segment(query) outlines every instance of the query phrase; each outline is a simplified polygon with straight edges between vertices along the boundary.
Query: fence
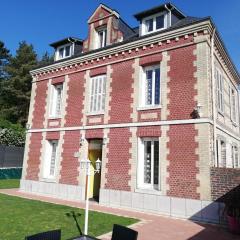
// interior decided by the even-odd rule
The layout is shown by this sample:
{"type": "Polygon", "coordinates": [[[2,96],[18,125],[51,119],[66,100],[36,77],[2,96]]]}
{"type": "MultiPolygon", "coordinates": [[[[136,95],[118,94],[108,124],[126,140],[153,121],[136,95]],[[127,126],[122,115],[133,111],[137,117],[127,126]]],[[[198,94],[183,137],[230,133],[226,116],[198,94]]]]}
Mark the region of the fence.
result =
{"type": "Polygon", "coordinates": [[[4,179],[19,178],[21,177],[22,166],[23,162],[24,148],[22,147],[8,146],[0,145],[0,179],[4,179]]]}

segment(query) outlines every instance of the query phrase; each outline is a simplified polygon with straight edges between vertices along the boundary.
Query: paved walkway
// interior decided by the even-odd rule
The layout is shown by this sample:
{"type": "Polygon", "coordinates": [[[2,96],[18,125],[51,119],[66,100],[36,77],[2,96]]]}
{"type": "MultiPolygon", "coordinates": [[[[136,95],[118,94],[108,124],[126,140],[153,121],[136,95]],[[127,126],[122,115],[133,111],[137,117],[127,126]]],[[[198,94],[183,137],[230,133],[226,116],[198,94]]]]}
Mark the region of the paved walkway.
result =
{"type": "MultiPolygon", "coordinates": [[[[95,203],[90,203],[90,209],[92,210],[124,216],[136,218],[141,220],[140,222],[131,226],[131,227],[139,232],[139,236],[138,240],[209,240],[215,239],[218,240],[239,240],[240,236],[237,236],[230,233],[225,229],[214,225],[195,223],[191,221],[186,220],[172,219],[174,218],[160,216],[138,212],[114,208],[100,206],[95,203]]],[[[71,201],[67,201],[48,197],[30,194],[19,192],[18,189],[13,189],[9,190],[0,190],[0,193],[21,197],[29,199],[33,199],[48,202],[76,207],[80,208],[84,208],[84,203],[80,203],[71,201]]],[[[109,233],[99,237],[100,239],[105,240],[111,240],[111,233],[109,233]]]]}

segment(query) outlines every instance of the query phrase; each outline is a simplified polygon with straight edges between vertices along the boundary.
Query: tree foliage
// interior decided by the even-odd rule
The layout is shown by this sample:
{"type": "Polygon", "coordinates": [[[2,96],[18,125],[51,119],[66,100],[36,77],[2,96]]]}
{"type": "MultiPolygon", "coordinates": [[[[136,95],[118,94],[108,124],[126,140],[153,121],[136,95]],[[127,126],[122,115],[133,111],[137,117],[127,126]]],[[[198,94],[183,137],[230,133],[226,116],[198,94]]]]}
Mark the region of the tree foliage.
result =
{"type": "Polygon", "coordinates": [[[5,66],[5,70],[7,74],[5,81],[2,81],[2,89],[0,98],[2,103],[1,112],[1,117],[8,120],[13,123],[19,123],[23,125],[26,124],[29,105],[31,90],[31,83],[32,79],[30,74],[30,70],[37,66],[37,56],[34,50],[32,45],[29,45],[25,42],[21,42],[15,56],[11,56],[9,59],[9,63],[5,66]]]}

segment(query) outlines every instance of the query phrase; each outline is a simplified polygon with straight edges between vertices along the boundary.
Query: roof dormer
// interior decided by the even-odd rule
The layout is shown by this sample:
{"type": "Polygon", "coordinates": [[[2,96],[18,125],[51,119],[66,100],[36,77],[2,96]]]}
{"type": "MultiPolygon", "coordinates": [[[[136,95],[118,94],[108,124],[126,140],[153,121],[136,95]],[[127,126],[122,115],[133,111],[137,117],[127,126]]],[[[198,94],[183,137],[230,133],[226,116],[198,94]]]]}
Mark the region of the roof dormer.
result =
{"type": "Polygon", "coordinates": [[[55,55],[54,60],[57,61],[64,59],[69,58],[82,52],[82,49],[83,41],[79,39],[71,37],[58,41],[51,44],[49,45],[52,46],[55,50],[55,55]]]}
{"type": "Polygon", "coordinates": [[[157,7],[138,13],[134,15],[137,20],[140,21],[140,25],[139,32],[140,36],[153,33],[154,32],[161,31],[170,27],[178,21],[186,17],[185,16],[185,15],[172,4],[170,3],[166,3],[168,4],[161,5],[157,7]]]}
{"type": "Polygon", "coordinates": [[[84,42],[84,46],[83,48],[84,52],[96,49],[103,48],[114,43],[123,41],[124,37],[128,35],[133,35],[134,32],[123,20],[122,21],[118,12],[106,6],[107,5],[100,4],[98,8],[94,12],[88,21],[89,29],[88,37],[84,42]]]}

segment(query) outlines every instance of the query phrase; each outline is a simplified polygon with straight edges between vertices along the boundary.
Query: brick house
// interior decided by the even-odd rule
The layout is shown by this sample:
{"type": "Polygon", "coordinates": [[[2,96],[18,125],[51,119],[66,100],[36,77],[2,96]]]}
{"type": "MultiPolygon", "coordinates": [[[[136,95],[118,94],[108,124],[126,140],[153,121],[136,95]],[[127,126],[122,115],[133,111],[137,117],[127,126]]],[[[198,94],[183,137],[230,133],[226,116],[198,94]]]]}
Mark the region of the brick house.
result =
{"type": "Polygon", "coordinates": [[[86,177],[80,166],[81,159],[90,159],[93,166],[98,158],[102,161],[101,172],[90,178],[90,197],[100,200],[98,204],[129,208],[186,218],[191,218],[205,221],[218,222],[222,205],[214,201],[239,184],[240,163],[239,158],[239,102],[238,87],[240,77],[211,19],[191,17],[187,16],[170,2],[134,15],[139,22],[139,27],[132,28],[122,20],[118,12],[102,4],[96,10],[88,21],[88,37],[84,40],[70,37],[51,44],[55,51],[55,63],[30,71],[33,79],[23,170],[21,182],[21,191],[30,192],[67,199],[83,201],[85,197],[86,177]]]}

